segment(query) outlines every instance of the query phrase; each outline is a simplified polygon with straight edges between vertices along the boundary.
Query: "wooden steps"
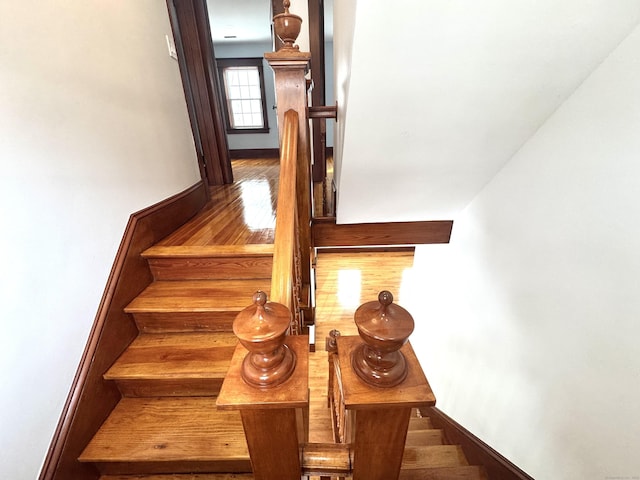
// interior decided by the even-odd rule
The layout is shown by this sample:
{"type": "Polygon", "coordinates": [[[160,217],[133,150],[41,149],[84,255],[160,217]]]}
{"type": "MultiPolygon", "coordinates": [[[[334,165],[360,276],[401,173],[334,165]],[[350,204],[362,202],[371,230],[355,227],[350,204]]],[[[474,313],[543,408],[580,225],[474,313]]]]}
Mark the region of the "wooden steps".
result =
{"type": "Polygon", "coordinates": [[[80,456],[80,462],[93,462],[102,474],[129,474],[217,472],[251,472],[251,467],[240,416],[237,412],[217,411],[214,397],[161,397],[157,398],[123,398],[80,456]]]}
{"type": "Polygon", "coordinates": [[[460,466],[456,467],[432,468],[423,469],[401,470],[399,480],[489,480],[483,467],[475,466],[460,466]]]}
{"type": "Polygon", "coordinates": [[[268,293],[270,288],[270,279],[244,279],[242,280],[196,280],[174,281],[155,281],[148,287],[125,308],[126,312],[132,314],[140,331],[146,333],[206,331],[231,331],[233,319],[240,311],[250,305],[253,293],[259,289],[268,293]]]}
{"type": "Polygon", "coordinates": [[[419,411],[415,410],[410,420],[399,480],[488,480],[484,468],[469,465],[461,447],[457,445],[448,445],[442,429],[435,429],[430,418],[420,416],[419,411]]]}
{"type": "Polygon", "coordinates": [[[142,255],[148,262],[155,280],[199,280],[222,279],[270,279],[273,262],[273,245],[265,244],[253,245],[219,245],[197,246],[155,246],[146,250],[142,255]]]}
{"type": "Polygon", "coordinates": [[[102,475],[99,480],[254,480],[254,476],[250,474],[222,473],[211,473],[207,474],[171,474],[165,475],[161,474],[155,475],[102,475]]]}
{"type": "Polygon", "coordinates": [[[229,366],[230,359],[237,344],[237,337],[229,332],[204,332],[194,333],[142,334],[137,338],[104,375],[104,379],[116,381],[123,396],[191,396],[216,395],[219,391],[229,366]]]}

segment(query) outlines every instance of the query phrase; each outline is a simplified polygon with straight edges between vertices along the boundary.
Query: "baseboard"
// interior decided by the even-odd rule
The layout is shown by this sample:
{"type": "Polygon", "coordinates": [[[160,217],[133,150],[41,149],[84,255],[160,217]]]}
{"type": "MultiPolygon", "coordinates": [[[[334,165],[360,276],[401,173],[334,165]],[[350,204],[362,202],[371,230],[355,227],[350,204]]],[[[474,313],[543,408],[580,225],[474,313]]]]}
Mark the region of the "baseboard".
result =
{"type": "Polygon", "coordinates": [[[450,444],[461,445],[467,459],[472,465],[482,465],[487,469],[488,477],[492,480],[535,480],[495,450],[463,427],[445,414],[435,407],[421,409],[422,413],[430,418],[432,423],[435,427],[443,430],[445,437],[450,444]]]}
{"type": "Polygon", "coordinates": [[[247,159],[270,158],[279,158],[280,154],[278,148],[266,148],[262,149],[238,149],[230,150],[230,159],[247,159]]]}
{"type": "Polygon", "coordinates": [[[433,244],[448,243],[450,239],[453,221],[392,222],[386,223],[370,223],[337,225],[334,217],[313,218],[312,226],[313,246],[318,247],[331,247],[402,246],[424,244],[433,244]]]}
{"type": "Polygon", "coordinates": [[[188,189],[159,203],[131,215],[109,276],[105,290],[87,343],[39,477],[40,480],[98,480],[99,474],[93,467],[77,461],[78,456],[120,399],[121,395],[114,383],[103,380],[102,375],[138,334],[135,324],[130,316],[124,312],[124,307],[153,281],[150,270],[140,253],[175,230],[196,214],[208,200],[205,183],[199,182],[188,189]]]}

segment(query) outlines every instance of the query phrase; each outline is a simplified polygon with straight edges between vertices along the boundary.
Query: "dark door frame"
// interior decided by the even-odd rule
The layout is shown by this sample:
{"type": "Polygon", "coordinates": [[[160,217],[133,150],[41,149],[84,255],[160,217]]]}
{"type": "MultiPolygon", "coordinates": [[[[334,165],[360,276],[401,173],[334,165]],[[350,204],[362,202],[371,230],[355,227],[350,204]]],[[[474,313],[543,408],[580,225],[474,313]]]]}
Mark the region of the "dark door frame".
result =
{"type": "Polygon", "coordinates": [[[166,0],[174,38],[188,111],[196,148],[201,176],[206,185],[220,185],[234,182],[230,157],[222,113],[222,101],[207,9],[206,0],[166,0]]]}

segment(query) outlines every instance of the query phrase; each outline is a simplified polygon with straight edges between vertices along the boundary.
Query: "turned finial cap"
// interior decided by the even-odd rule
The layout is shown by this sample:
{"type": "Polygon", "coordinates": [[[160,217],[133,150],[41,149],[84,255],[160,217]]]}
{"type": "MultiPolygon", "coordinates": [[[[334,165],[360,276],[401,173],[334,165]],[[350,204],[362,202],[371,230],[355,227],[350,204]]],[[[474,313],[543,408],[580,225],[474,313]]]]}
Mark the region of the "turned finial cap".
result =
{"type": "Polygon", "coordinates": [[[355,322],[360,334],[367,343],[370,341],[375,343],[386,342],[396,345],[396,349],[406,342],[413,331],[414,327],[414,322],[413,318],[409,312],[393,302],[393,296],[389,291],[383,290],[378,294],[378,301],[373,301],[365,303],[358,308],[355,313],[355,322]]]}
{"type": "Polygon", "coordinates": [[[251,351],[257,348],[260,349],[259,345],[264,344],[269,344],[277,339],[283,340],[290,325],[291,317],[290,310],[281,304],[272,302],[267,302],[267,296],[265,292],[261,291],[256,291],[252,298],[253,304],[242,310],[237,316],[233,323],[233,331],[243,345],[251,351]]]}
{"type": "Polygon", "coordinates": [[[289,13],[290,1],[288,0],[283,1],[284,12],[273,17],[274,30],[276,35],[283,43],[281,50],[299,50],[298,46],[294,44],[300,32],[302,23],[302,17],[289,13]]]}

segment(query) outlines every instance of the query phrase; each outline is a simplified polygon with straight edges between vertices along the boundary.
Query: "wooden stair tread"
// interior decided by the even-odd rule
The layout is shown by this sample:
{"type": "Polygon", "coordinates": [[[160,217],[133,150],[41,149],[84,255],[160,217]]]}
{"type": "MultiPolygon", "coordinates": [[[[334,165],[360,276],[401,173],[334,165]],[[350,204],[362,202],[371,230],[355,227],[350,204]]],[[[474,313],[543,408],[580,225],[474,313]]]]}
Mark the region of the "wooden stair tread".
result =
{"type": "Polygon", "coordinates": [[[102,475],[99,480],[254,480],[253,474],[247,473],[211,473],[195,474],[190,473],[186,474],[167,474],[135,475],[102,475]]]}
{"type": "Polygon", "coordinates": [[[223,378],[226,374],[232,356],[238,341],[236,336],[229,332],[208,332],[206,333],[181,333],[147,334],[139,335],[106,373],[104,378],[108,380],[133,379],[202,378],[223,378]]]}
{"type": "Polygon", "coordinates": [[[477,466],[460,466],[456,467],[448,467],[421,469],[405,470],[401,470],[399,480],[488,480],[488,477],[483,467],[477,466]]]}
{"type": "Polygon", "coordinates": [[[434,446],[406,446],[405,449],[402,462],[402,469],[418,469],[442,467],[452,467],[469,465],[460,445],[436,445],[434,446]]]}
{"type": "Polygon", "coordinates": [[[252,304],[252,295],[258,290],[268,291],[270,287],[270,282],[263,279],[251,280],[199,280],[177,281],[155,281],[148,287],[124,309],[128,313],[163,312],[210,312],[235,310],[239,311],[252,304]]]}
{"type": "Polygon", "coordinates": [[[156,245],[149,248],[140,255],[145,258],[155,258],[168,257],[177,258],[224,257],[251,256],[272,256],[274,247],[273,244],[249,244],[245,245],[214,245],[192,246],[183,245],[179,246],[164,246],[156,245]]]}
{"type": "Polygon", "coordinates": [[[249,457],[239,412],[216,410],[215,397],[198,397],[180,398],[166,397],[164,398],[123,398],[119,403],[87,446],[79,458],[81,462],[115,463],[156,462],[198,462],[207,462],[235,460],[249,462],[249,457]]]}

